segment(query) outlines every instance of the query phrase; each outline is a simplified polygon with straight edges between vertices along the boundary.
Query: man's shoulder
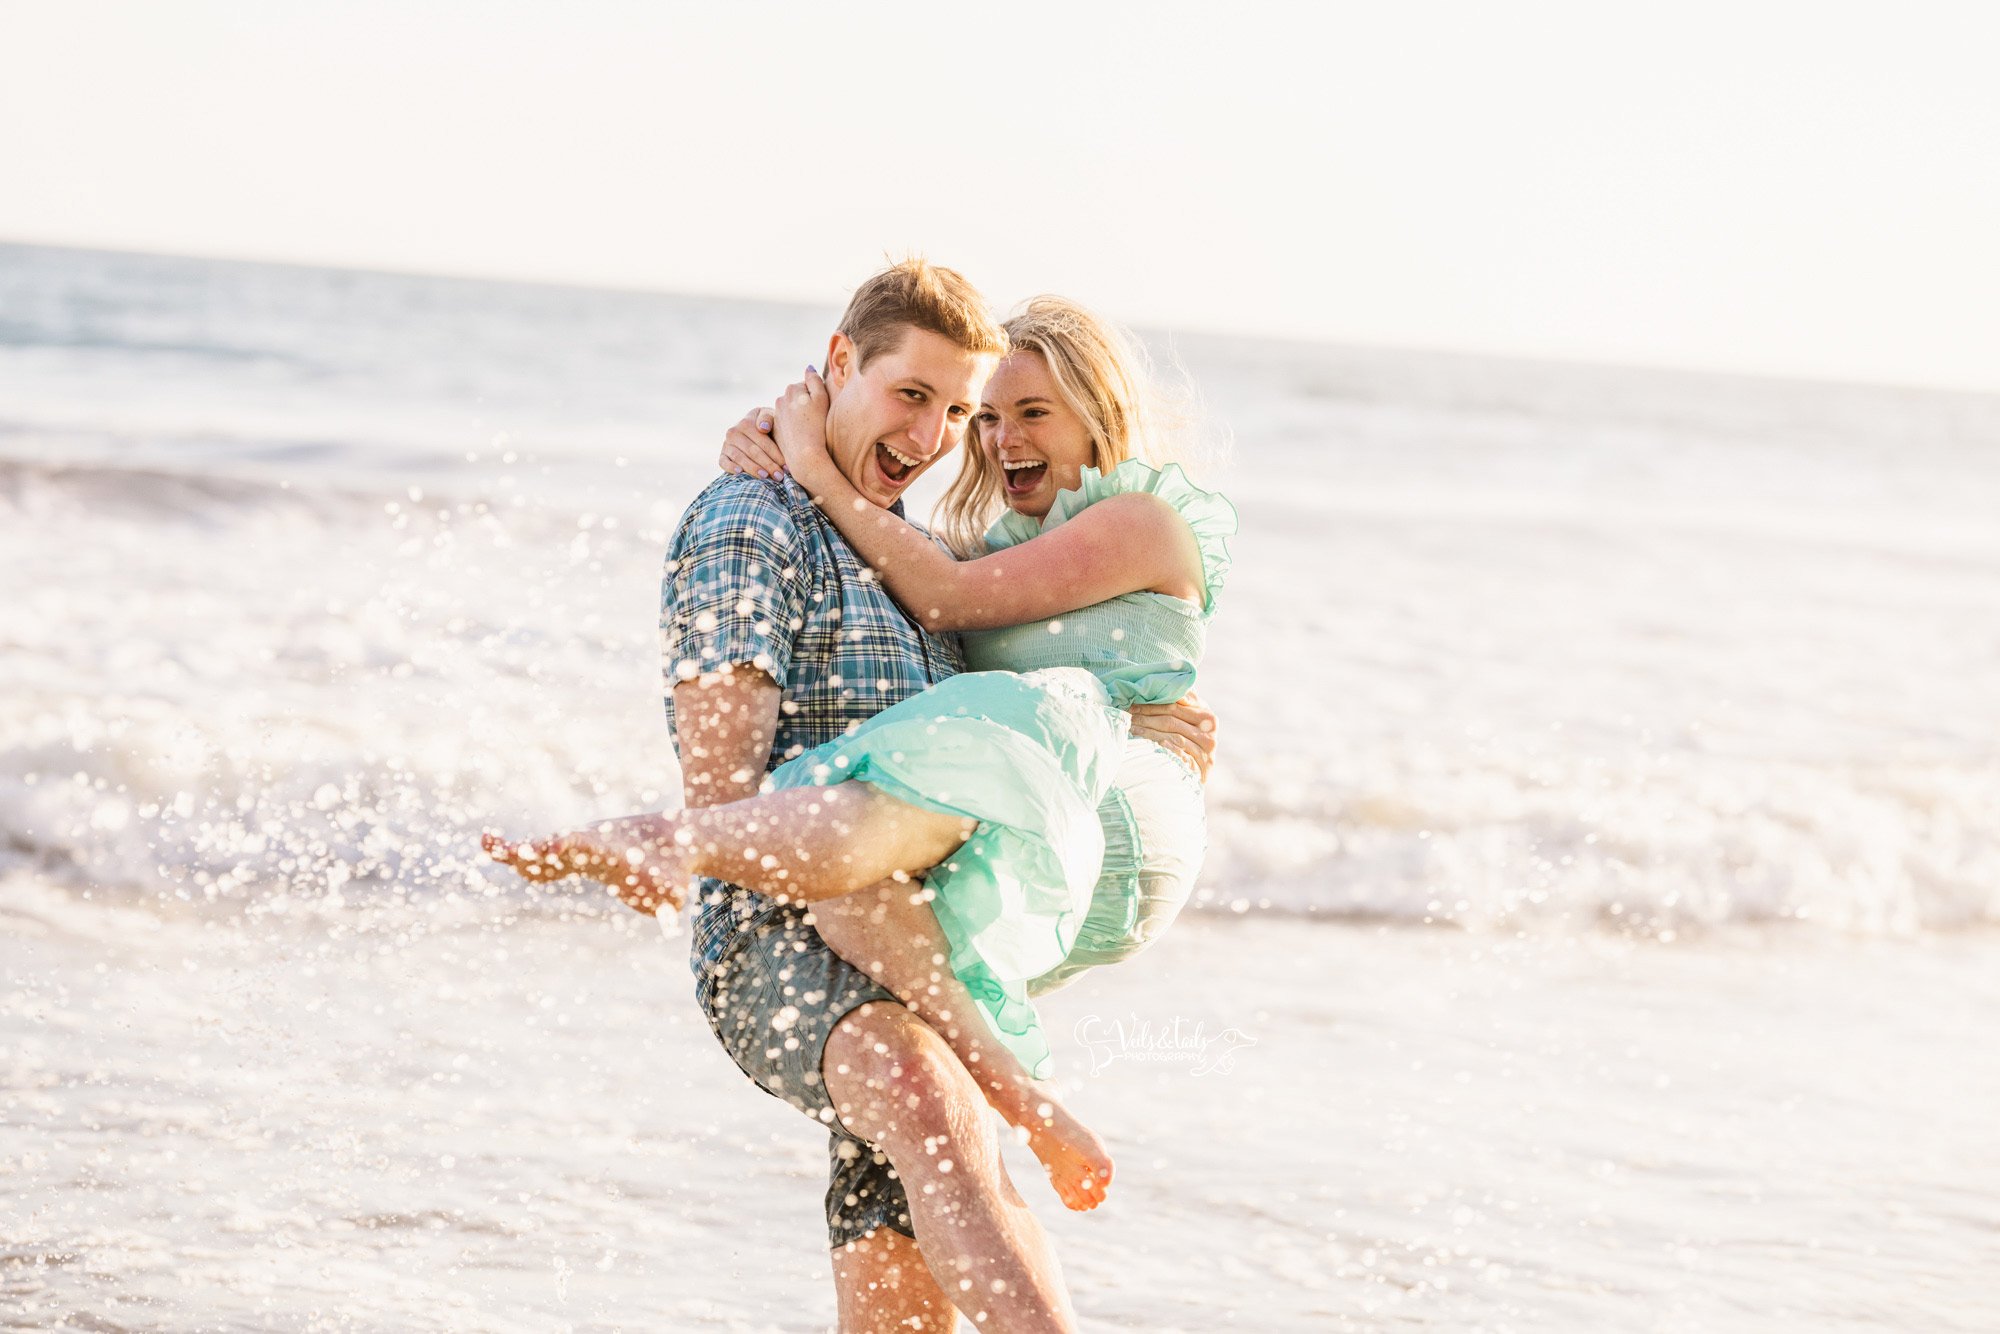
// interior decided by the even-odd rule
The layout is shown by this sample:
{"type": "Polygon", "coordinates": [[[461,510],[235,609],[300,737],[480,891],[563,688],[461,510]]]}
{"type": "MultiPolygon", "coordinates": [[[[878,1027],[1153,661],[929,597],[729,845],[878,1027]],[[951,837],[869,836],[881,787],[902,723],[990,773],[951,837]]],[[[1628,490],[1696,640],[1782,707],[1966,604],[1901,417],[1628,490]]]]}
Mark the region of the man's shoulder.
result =
{"type": "Polygon", "coordinates": [[[701,491],[683,513],[674,539],[676,547],[713,536],[765,536],[781,540],[795,538],[801,529],[800,519],[783,482],[742,474],[722,474],[701,491]]]}
{"type": "Polygon", "coordinates": [[[745,473],[722,473],[708,484],[687,507],[686,516],[728,513],[763,513],[790,518],[792,505],[782,480],[761,478],[745,473]]]}

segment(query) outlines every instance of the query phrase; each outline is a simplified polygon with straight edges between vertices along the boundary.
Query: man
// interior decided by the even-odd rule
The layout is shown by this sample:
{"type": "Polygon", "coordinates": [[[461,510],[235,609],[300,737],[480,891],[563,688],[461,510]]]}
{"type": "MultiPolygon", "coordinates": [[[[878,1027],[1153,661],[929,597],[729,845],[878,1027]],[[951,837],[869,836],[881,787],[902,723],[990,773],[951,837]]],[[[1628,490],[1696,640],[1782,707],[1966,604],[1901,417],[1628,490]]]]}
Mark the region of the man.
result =
{"type": "MultiPolygon", "coordinates": [[[[822,942],[805,908],[705,880],[691,915],[696,998],[723,1047],[752,1081],[827,1125],[830,1136],[829,1232],[842,1331],[952,1328],[954,1304],[989,1330],[1070,1330],[1075,1320],[1047,1237],[1007,1178],[983,1095],[940,1036],[822,942]]],[[[662,598],[663,667],[688,806],[710,806],[754,794],[768,770],[963,667],[955,640],[926,632],[902,611],[796,483],[730,474],[709,485],[684,515],[669,552],[662,598]]],[[[828,445],[845,475],[869,502],[897,510],[908,485],[958,444],[1006,340],[978,293],[953,271],[910,260],[874,276],[856,292],[827,349],[828,445]]]]}

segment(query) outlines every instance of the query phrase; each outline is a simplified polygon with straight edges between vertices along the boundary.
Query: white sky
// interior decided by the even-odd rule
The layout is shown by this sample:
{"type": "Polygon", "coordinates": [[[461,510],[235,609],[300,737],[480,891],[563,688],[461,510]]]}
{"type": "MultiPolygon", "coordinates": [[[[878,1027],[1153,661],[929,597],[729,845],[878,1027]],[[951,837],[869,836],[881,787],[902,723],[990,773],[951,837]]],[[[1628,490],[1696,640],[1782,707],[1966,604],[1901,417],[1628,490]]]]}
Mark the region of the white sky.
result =
{"type": "Polygon", "coordinates": [[[1791,3],[1127,3],[1099,0],[994,5],[523,0],[0,0],[0,238],[838,301],[886,252],[914,248],[964,270],[1004,304],[1037,290],[1063,291],[1137,323],[1526,354],[2000,389],[2000,5],[1791,3]]]}

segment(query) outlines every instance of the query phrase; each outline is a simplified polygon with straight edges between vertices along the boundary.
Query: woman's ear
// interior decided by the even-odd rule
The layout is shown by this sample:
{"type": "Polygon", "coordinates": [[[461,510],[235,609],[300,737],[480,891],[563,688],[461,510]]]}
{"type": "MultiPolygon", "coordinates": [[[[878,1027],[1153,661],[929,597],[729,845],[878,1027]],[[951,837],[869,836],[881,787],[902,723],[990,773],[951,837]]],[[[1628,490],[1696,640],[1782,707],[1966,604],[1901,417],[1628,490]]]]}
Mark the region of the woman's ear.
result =
{"type": "Polygon", "coordinates": [[[858,368],[858,352],[853,343],[844,333],[836,332],[830,338],[822,377],[831,393],[837,392],[858,368]]]}

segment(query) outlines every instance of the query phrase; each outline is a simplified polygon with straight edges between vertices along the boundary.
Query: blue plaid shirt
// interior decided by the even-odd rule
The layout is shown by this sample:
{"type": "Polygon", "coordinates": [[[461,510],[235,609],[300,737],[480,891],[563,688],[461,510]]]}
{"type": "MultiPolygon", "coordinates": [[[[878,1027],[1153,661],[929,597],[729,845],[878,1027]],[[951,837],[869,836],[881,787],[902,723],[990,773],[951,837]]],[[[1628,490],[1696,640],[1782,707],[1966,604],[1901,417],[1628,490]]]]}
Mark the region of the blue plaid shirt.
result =
{"type": "MultiPolygon", "coordinates": [[[[666,709],[672,727],[675,685],[731,664],[749,664],[769,674],[782,690],[779,721],[765,772],[804,751],[845,734],[873,715],[964,668],[956,637],[929,633],[907,615],[795,481],[723,475],[700,494],[684,514],[668,551],[663,581],[660,626],[666,709]]],[[[691,956],[700,1002],[708,1004],[714,964],[735,938],[780,911],[796,911],[752,891],[706,879],[693,914],[691,956]]]]}

